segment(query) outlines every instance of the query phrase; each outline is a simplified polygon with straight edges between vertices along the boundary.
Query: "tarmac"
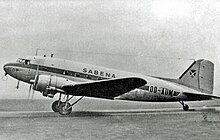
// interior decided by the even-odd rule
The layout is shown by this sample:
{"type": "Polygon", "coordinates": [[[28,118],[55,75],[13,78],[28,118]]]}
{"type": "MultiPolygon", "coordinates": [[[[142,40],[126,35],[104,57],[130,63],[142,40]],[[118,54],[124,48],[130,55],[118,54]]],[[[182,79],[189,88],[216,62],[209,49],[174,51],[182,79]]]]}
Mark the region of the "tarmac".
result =
{"type": "Polygon", "coordinates": [[[52,100],[36,100],[32,102],[23,100],[0,100],[0,139],[37,139],[89,139],[87,140],[96,139],[143,139],[143,140],[150,139],[156,140],[161,139],[166,140],[175,139],[219,139],[220,135],[220,112],[219,101],[199,102],[193,104],[189,104],[191,108],[189,111],[183,111],[181,107],[178,103],[146,103],[126,102],[112,101],[95,99],[87,99],[75,106],[73,112],[68,116],[63,116],[58,113],[53,112],[50,108],[52,100]]]}

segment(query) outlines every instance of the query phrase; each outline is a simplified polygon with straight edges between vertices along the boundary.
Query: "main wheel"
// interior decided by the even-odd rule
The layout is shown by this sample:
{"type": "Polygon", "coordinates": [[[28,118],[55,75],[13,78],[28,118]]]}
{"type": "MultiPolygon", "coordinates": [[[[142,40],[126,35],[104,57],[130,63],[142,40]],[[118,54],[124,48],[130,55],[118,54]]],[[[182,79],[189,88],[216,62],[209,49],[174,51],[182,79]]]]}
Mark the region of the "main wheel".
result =
{"type": "Polygon", "coordinates": [[[62,103],[60,100],[60,103],[58,99],[57,101],[54,101],[52,105],[52,110],[55,112],[59,112],[59,107],[62,103]]]}
{"type": "Polygon", "coordinates": [[[183,105],[183,110],[186,111],[190,110],[189,109],[189,106],[186,104],[183,105]]]}
{"type": "Polygon", "coordinates": [[[71,106],[70,103],[67,103],[67,106],[66,103],[61,103],[59,107],[59,113],[62,115],[69,115],[72,111],[72,107],[69,106],[71,106]]]}

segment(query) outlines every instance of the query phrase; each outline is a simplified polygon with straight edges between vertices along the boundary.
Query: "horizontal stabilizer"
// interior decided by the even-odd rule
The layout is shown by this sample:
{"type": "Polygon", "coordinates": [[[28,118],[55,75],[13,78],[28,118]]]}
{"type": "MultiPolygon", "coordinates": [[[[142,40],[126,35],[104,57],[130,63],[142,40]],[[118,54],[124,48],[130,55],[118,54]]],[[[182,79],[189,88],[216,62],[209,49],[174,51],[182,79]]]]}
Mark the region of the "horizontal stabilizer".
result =
{"type": "Polygon", "coordinates": [[[199,93],[195,93],[183,92],[183,94],[191,96],[194,96],[195,98],[195,96],[203,98],[213,98],[220,99],[220,96],[212,95],[213,94],[199,93]]]}
{"type": "Polygon", "coordinates": [[[132,90],[136,88],[138,88],[145,85],[147,82],[143,79],[135,77],[132,77],[128,78],[121,78],[117,79],[103,80],[91,82],[89,82],[73,85],[66,85],[61,88],[69,94],[76,96],[84,96],[101,98],[112,99],[115,97],[116,97],[132,90]]]}

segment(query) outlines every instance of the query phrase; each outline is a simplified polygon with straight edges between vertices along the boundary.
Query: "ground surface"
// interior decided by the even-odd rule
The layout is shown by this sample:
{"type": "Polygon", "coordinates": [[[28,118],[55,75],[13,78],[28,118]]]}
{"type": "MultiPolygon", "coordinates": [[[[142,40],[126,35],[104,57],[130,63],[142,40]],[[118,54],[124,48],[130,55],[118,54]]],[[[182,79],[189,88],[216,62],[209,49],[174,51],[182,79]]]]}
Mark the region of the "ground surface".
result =
{"type": "Polygon", "coordinates": [[[34,100],[32,103],[25,100],[0,100],[0,139],[70,139],[133,139],[152,139],[156,140],[161,139],[205,139],[219,139],[220,135],[220,110],[218,107],[214,108],[214,106],[220,105],[219,101],[210,102],[189,103],[191,110],[187,112],[183,111],[181,107],[178,103],[138,103],[128,102],[112,101],[92,99],[84,99],[74,107],[75,112],[74,112],[69,116],[64,117],[56,113],[53,113],[50,108],[52,100],[34,100]],[[208,105],[205,108],[204,105],[208,105]]]}

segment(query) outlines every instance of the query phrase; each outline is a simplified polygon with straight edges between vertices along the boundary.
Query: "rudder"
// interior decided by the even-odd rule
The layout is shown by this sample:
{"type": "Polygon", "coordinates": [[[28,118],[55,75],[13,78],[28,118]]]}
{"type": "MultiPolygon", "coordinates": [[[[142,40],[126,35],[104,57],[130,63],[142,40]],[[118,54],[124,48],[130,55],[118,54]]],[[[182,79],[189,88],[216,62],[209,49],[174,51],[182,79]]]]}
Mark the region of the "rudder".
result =
{"type": "Polygon", "coordinates": [[[213,89],[214,75],[214,65],[211,61],[202,59],[199,60],[195,61],[191,64],[191,65],[179,78],[179,83],[192,88],[201,90],[202,91],[211,94],[213,93],[213,89]]]}

